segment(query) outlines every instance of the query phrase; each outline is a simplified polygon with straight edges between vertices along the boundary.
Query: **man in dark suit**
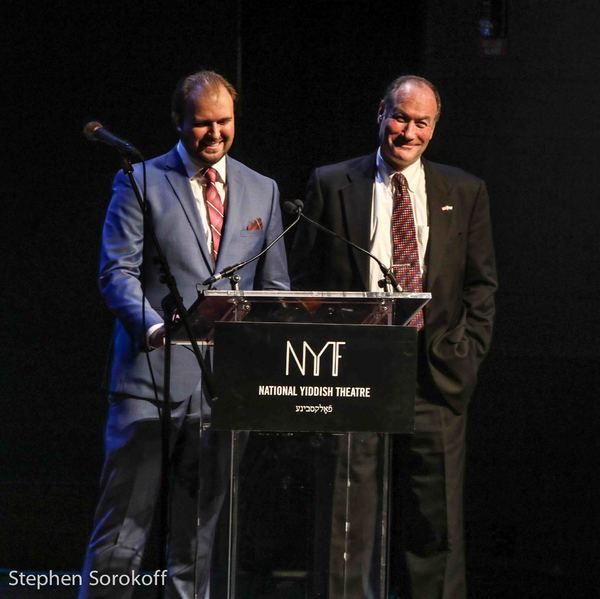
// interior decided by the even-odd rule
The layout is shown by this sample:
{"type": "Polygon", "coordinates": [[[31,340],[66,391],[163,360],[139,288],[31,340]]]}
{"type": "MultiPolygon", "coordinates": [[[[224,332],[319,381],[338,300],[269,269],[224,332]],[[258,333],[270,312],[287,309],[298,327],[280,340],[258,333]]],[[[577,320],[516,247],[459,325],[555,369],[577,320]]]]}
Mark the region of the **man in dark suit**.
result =
{"type": "MultiPolygon", "coordinates": [[[[396,262],[398,247],[409,233],[414,241],[414,277],[405,277],[404,264],[394,264],[394,272],[406,291],[428,291],[433,295],[422,316],[410,322],[418,327],[419,360],[415,399],[415,433],[409,438],[396,437],[397,481],[399,492],[392,505],[393,515],[399,514],[401,534],[392,537],[393,551],[401,541],[402,565],[397,555],[390,565],[393,574],[406,567],[407,575],[397,582],[402,596],[414,599],[458,599],[466,597],[463,530],[463,495],[466,421],[469,401],[476,384],[478,369],[490,346],[497,281],[488,200],[484,182],[460,169],[427,161],[421,157],[434,133],[442,104],[433,83],[413,75],[398,78],[390,84],[378,110],[379,146],[377,153],[315,169],[309,181],[305,204],[305,214],[371,252],[388,265],[396,262]],[[396,199],[404,193],[411,210],[410,225],[401,235],[395,223],[396,199]]],[[[375,263],[343,242],[304,224],[297,232],[291,257],[292,286],[302,289],[379,291],[380,270],[375,263]]],[[[366,596],[368,572],[363,575],[362,589],[351,597],[366,596]]]]}
{"type": "MultiPolygon", "coordinates": [[[[133,592],[159,492],[161,469],[160,415],[163,400],[164,328],[162,301],[168,292],[155,261],[155,249],[145,233],[143,217],[128,178],[121,172],[115,177],[112,197],[103,229],[99,281],[100,291],[116,319],[108,384],[109,410],[106,432],[106,453],[94,525],[85,560],[80,598],[100,597],[129,598],[133,592]]],[[[201,71],[180,80],[173,97],[172,115],[181,140],[169,153],[133,167],[138,186],[146,191],[146,200],[159,243],[175,278],[185,306],[190,306],[197,298],[197,285],[225,267],[253,257],[282,231],[278,185],[228,156],[235,134],[234,104],[238,94],[228,81],[213,71],[201,71]]],[[[210,416],[197,361],[187,346],[173,346],[171,368],[171,479],[167,598],[205,598],[215,526],[226,489],[227,435],[203,429],[210,416]]],[[[262,258],[239,271],[241,289],[289,289],[284,243],[278,243],[262,258]]],[[[216,285],[228,286],[226,279],[216,285]]]]}

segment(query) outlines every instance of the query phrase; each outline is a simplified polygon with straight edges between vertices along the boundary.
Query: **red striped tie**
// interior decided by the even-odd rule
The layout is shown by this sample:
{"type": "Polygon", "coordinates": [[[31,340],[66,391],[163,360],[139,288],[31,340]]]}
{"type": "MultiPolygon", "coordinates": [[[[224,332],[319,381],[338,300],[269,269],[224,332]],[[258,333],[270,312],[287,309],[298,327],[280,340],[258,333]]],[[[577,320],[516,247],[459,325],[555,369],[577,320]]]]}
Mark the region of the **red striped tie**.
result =
{"type": "Polygon", "coordinates": [[[203,174],[206,180],[205,193],[205,200],[209,219],[212,241],[212,254],[214,262],[216,263],[220,243],[224,217],[224,208],[222,200],[215,185],[217,177],[217,172],[214,168],[211,167],[204,169],[203,174]]]}
{"type": "MultiPolygon", "coordinates": [[[[393,267],[394,273],[403,291],[408,292],[422,292],[422,280],[419,259],[415,225],[410,195],[406,178],[400,173],[395,173],[392,177],[393,199],[393,207],[391,224],[392,228],[393,252],[393,267]]],[[[422,329],[424,322],[423,313],[421,309],[410,321],[408,325],[422,329]]]]}

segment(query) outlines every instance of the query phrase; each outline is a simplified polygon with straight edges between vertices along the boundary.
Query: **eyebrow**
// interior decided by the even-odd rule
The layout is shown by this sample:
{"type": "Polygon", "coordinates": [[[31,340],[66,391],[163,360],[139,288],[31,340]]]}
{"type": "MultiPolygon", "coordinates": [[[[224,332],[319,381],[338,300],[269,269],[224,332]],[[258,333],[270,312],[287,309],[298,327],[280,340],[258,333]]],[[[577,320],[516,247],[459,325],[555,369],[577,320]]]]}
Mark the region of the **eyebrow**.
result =
{"type": "Polygon", "coordinates": [[[411,120],[418,121],[425,121],[434,120],[435,116],[426,115],[422,115],[412,116],[406,112],[400,109],[392,109],[391,114],[393,117],[400,115],[405,116],[411,120]]]}
{"type": "Polygon", "coordinates": [[[218,123],[226,121],[230,121],[233,120],[233,116],[226,116],[228,117],[223,117],[218,119],[196,118],[192,119],[195,124],[206,124],[215,122],[218,123]]]}

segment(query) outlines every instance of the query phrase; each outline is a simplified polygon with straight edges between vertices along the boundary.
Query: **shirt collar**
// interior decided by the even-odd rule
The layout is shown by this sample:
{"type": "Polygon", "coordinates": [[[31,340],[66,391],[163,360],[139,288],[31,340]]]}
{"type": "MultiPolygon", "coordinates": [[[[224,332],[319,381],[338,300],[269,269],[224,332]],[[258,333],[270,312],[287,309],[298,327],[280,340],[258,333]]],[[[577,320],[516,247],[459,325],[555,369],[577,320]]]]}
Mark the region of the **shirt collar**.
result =
{"type": "MultiPolygon", "coordinates": [[[[420,179],[422,171],[422,163],[420,157],[419,159],[404,169],[400,171],[405,177],[407,181],[409,190],[414,192],[416,189],[420,179]]],[[[378,149],[376,158],[377,176],[378,180],[388,187],[390,184],[390,178],[396,171],[382,158],[380,149],[378,149]]]]}
{"type": "MultiPolygon", "coordinates": [[[[190,179],[193,179],[199,176],[200,171],[207,167],[192,158],[181,141],[181,139],[177,144],[176,149],[182,161],[187,174],[190,179]]],[[[217,163],[209,165],[217,171],[218,175],[218,180],[224,184],[226,181],[227,167],[226,154],[217,163]]]]}

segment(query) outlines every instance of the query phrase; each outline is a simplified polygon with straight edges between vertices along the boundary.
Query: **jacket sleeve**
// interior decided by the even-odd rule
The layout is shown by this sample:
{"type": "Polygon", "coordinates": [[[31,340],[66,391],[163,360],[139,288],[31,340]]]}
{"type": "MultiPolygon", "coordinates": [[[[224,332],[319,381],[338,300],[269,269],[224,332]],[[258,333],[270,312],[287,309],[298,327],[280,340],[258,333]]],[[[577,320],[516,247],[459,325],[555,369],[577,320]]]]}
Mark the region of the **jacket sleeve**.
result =
{"type": "MultiPolygon", "coordinates": [[[[316,227],[301,219],[297,227],[293,242],[293,247],[290,257],[290,271],[293,288],[300,290],[327,289],[323,277],[324,270],[322,257],[323,245],[316,227]]],[[[324,203],[319,176],[319,169],[315,169],[311,174],[307,186],[303,211],[309,217],[317,222],[323,222],[324,218],[323,213],[324,203]]]]}
{"type": "MultiPolygon", "coordinates": [[[[284,239],[282,238],[272,247],[271,247],[261,259],[257,268],[254,284],[254,289],[278,289],[287,290],[291,287],[288,272],[287,259],[284,239]]],[[[265,247],[275,239],[283,230],[280,204],[279,191],[277,186],[273,180],[272,189],[271,210],[265,233],[264,245],[265,247]]]]}
{"type": "Polygon", "coordinates": [[[472,343],[472,348],[479,363],[487,353],[491,343],[495,304],[494,295],[497,289],[497,279],[495,257],[493,245],[489,201],[486,186],[482,183],[478,192],[471,215],[467,241],[467,257],[463,293],[463,301],[466,312],[466,333],[472,343]]]}
{"type": "Polygon", "coordinates": [[[495,313],[495,294],[497,287],[497,279],[488,194],[484,183],[478,179],[475,188],[469,195],[474,199],[468,203],[463,256],[459,267],[447,273],[445,282],[449,287],[444,289],[443,296],[447,298],[447,303],[441,306],[435,295],[440,289],[432,289],[433,299],[429,313],[435,322],[429,322],[430,345],[428,355],[434,381],[448,403],[458,412],[463,411],[476,385],[480,366],[490,347],[495,313]]]}
{"type": "Polygon", "coordinates": [[[141,210],[129,181],[123,173],[119,172],[114,179],[112,197],[105,220],[102,236],[98,283],[100,291],[108,307],[129,333],[137,347],[144,348],[146,344],[146,332],[151,326],[162,323],[163,319],[152,307],[143,294],[142,268],[144,247],[144,224],[141,210]]]}

